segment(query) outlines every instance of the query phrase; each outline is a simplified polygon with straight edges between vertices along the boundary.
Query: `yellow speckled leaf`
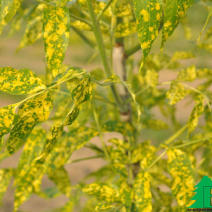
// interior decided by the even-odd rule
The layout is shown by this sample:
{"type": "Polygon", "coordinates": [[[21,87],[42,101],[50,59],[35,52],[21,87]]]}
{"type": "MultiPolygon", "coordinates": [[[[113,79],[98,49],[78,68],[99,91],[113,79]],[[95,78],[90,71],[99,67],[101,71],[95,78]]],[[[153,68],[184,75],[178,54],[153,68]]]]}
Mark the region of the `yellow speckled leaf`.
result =
{"type": "Polygon", "coordinates": [[[166,2],[164,10],[164,21],[162,34],[163,34],[162,42],[162,46],[167,39],[174,31],[178,24],[181,18],[183,18],[185,15],[187,10],[191,5],[193,1],[194,0],[166,0],[166,2]]]}
{"type": "Polygon", "coordinates": [[[46,134],[45,130],[39,128],[35,128],[32,132],[28,138],[24,147],[24,149],[20,158],[15,179],[15,184],[16,188],[15,193],[15,208],[17,209],[24,201],[28,199],[29,195],[32,193],[33,189],[34,181],[36,179],[32,178],[35,176],[29,174],[31,169],[32,169],[32,163],[35,158],[39,156],[42,150],[44,144],[45,138],[45,134],[46,134]]]}
{"type": "Polygon", "coordinates": [[[194,81],[197,77],[197,70],[195,66],[193,65],[189,67],[186,67],[188,68],[182,70],[178,73],[177,80],[182,81],[194,81]]]}
{"type": "Polygon", "coordinates": [[[118,190],[116,190],[110,186],[108,185],[103,185],[96,183],[92,183],[83,188],[83,192],[89,195],[95,196],[98,200],[104,202],[104,201],[108,203],[119,202],[119,194],[118,190]]]}
{"type": "Polygon", "coordinates": [[[0,33],[1,33],[3,28],[13,17],[16,13],[16,12],[20,6],[21,0],[1,0],[0,5],[0,33]]]}
{"type": "Polygon", "coordinates": [[[15,118],[15,111],[16,105],[8,105],[8,106],[1,108],[0,109],[0,137],[4,135],[5,134],[9,133],[10,130],[12,126],[14,118],[15,118]]]}
{"type": "Polygon", "coordinates": [[[30,99],[25,102],[20,106],[18,111],[18,115],[22,117],[29,115],[35,118],[38,122],[42,122],[48,119],[52,105],[52,93],[47,91],[44,92],[30,99]]]}
{"type": "Polygon", "coordinates": [[[151,212],[152,210],[152,196],[150,188],[150,176],[148,172],[144,172],[142,171],[140,172],[139,172],[136,178],[133,186],[134,192],[135,203],[137,211],[147,212],[151,212]]]}
{"type": "Polygon", "coordinates": [[[69,159],[73,152],[81,148],[92,138],[98,135],[98,133],[94,130],[92,128],[84,127],[80,127],[71,131],[65,136],[61,139],[58,139],[57,143],[56,143],[52,152],[48,157],[47,159],[49,162],[47,163],[53,164],[54,167],[59,168],[63,166],[69,159]]]}
{"type": "Polygon", "coordinates": [[[204,96],[200,94],[195,97],[195,101],[196,103],[192,111],[189,119],[188,126],[189,133],[190,133],[197,127],[198,123],[199,117],[204,111],[204,96]]]}
{"type": "Polygon", "coordinates": [[[69,41],[69,9],[66,7],[56,7],[48,5],[49,6],[45,8],[43,22],[45,48],[47,65],[48,81],[50,81],[60,73],[61,65],[63,62],[65,54],[69,41]]]}
{"type": "Polygon", "coordinates": [[[188,155],[187,157],[186,153],[178,149],[170,149],[167,151],[168,159],[168,169],[173,179],[172,186],[172,191],[176,198],[179,206],[183,208],[190,205],[191,204],[191,200],[190,200],[193,195],[194,183],[194,172],[191,161],[190,161],[188,155]]]}
{"type": "Polygon", "coordinates": [[[12,178],[12,170],[6,169],[1,169],[0,172],[0,202],[1,202],[5,192],[6,192],[10,182],[11,176],[12,178]]]}
{"type": "Polygon", "coordinates": [[[180,82],[173,81],[171,84],[170,88],[167,93],[166,95],[169,100],[171,105],[173,105],[180,101],[181,100],[189,93],[189,90],[186,90],[183,84],[179,83],[180,82]]]}
{"type": "Polygon", "coordinates": [[[19,49],[20,48],[22,48],[28,45],[32,44],[38,40],[42,37],[42,17],[40,16],[38,16],[36,17],[29,22],[27,23],[27,27],[26,27],[24,35],[20,43],[19,49]]]}
{"type": "Polygon", "coordinates": [[[144,169],[148,167],[152,162],[155,157],[155,154],[156,150],[155,146],[151,145],[151,142],[149,141],[145,141],[143,142],[138,144],[134,150],[133,149],[131,159],[133,163],[137,163],[140,162],[140,165],[142,169],[144,169]]]}
{"type": "Polygon", "coordinates": [[[143,51],[144,58],[145,57],[149,54],[152,44],[157,37],[162,16],[162,8],[159,0],[134,0],[135,13],[137,21],[137,27],[138,35],[143,51]]]}
{"type": "Polygon", "coordinates": [[[122,22],[118,24],[117,24],[115,33],[115,37],[119,38],[120,37],[125,37],[130,35],[136,32],[136,23],[133,21],[126,19],[127,20],[123,20],[123,22],[122,22]]]}
{"type": "Polygon", "coordinates": [[[22,69],[18,70],[10,67],[2,67],[4,68],[0,68],[0,91],[2,91],[11,94],[16,95],[31,94],[36,92],[42,89],[45,89],[46,87],[43,83],[41,79],[36,76],[33,72],[28,69],[22,69]]]}
{"type": "Polygon", "coordinates": [[[50,92],[45,92],[41,94],[40,94],[33,98],[28,100],[19,107],[18,114],[18,118],[16,123],[12,129],[10,135],[10,136],[7,142],[7,148],[9,152],[9,153],[13,153],[17,150],[22,146],[32,130],[37,123],[42,122],[48,119],[50,112],[52,104],[52,97],[50,92]]]}

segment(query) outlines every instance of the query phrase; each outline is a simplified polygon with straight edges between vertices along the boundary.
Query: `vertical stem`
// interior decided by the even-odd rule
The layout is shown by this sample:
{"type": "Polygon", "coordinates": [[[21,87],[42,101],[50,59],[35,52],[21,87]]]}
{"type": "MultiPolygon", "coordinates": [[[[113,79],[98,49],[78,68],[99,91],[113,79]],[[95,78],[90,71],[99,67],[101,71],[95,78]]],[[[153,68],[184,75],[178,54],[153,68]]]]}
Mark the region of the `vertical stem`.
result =
{"type": "MultiPolygon", "coordinates": [[[[102,61],[107,77],[110,77],[112,74],[112,72],[110,68],[106,54],[105,47],[103,41],[102,35],[100,29],[99,23],[96,18],[96,14],[95,14],[93,9],[92,0],[87,0],[88,6],[88,8],[90,15],[93,26],[93,31],[96,39],[100,54],[102,61]]],[[[111,85],[111,89],[114,97],[117,103],[120,107],[120,110],[122,106],[122,102],[116,90],[114,85],[111,85]]]]}

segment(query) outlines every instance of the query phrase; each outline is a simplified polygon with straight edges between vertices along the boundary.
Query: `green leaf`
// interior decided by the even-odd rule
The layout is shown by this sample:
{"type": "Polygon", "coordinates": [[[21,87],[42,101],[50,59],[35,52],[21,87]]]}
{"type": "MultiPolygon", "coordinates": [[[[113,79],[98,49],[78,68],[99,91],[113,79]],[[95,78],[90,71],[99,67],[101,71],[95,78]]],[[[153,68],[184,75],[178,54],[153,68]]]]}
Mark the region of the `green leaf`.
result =
{"type": "Polygon", "coordinates": [[[0,172],[0,204],[2,200],[4,195],[7,190],[8,187],[10,183],[11,178],[13,173],[12,170],[8,169],[1,169],[0,172]]]}
{"type": "Polygon", "coordinates": [[[114,120],[111,120],[104,123],[103,127],[103,131],[110,132],[117,132],[121,133],[125,136],[133,136],[133,129],[131,125],[127,122],[123,122],[114,120]]]}
{"type": "Polygon", "coordinates": [[[45,139],[46,139],[46,131],[43,129],[39,127],[36,127],[31,133],[29,137],[27,139],[22,153],[19,160],[17,171],[19,173],[17,177],[21,177],[22,174],[24,177],[24,172],[25,174],[27,167],[28,169],[30,165],[35,158],[39,156],[43,148],[45,139]]]}
{"type": "Polygon", "coordinates": [[[83,192],[89,195],[95,196],[99,201],[101,201],[109,203],[119,202],[119,192],[115,189],[108,185],[101,184],[95,183],[93,183],[88,185],[83,188],[83,192]]]}
{"type": "Polygon", "coordinates": [[[89,99],[92,93],[92,91],[93,87],[89,76],[85,76],[84,78],[80,80],[80,82],[72,91],[72,97],[76,105],[77,105],[81,104],[89,99]]]}
{"type": "Polygon", "coordinates": [[[190,133],[197,127],[198,123],[199,117],[204,111],[204,96],[200,94],[195,97],[195,105],[192,111],[189,119],[188,126],[189,133],[190,133]]]}
{"type": "Polygon", "coordinates": [[[15,117],[15,113],[16,105],[10,105],[6,106],[2,108],[0,108],[0,137],[1,137],[6,134],[9,133],[13,123],[15,117]]]}
{"type": "Polygon", "coordinates": [[[57,143],[54,146],[52,151],[49,155],[47,159],[49,161],[48,163],[52,166],[56,168],[59,168],[65,165],[70,158],[73,152],[81,148],[92,138],[98,135],[98,132],[91,128],[85,127],[81,126],[83,127],[76,128],[72,130],[68,133],[62,138],[58,139],[57,143]]]}
{"type": "Polygon", "coordinates": [[[33,19],[29,22],[27,24],[24,35],[20,43],[19,49],[31,44],[35,43],[38,40],[42,37],[42,16],[37,16],[37,17],[33,19]]]}
{"type": "Polygon", "coordinates": [[[42,122],[48,119],[51,110],[53,98],[52,97],[52,92],[46,91],[30,99],[25,102],[19,107],[18,114],[20,117],[29,116],[34,117],[38,122],[42,122]]]}
{"type": "Polygon", "coordinates": [[[57,185],[58,189],[68,197],[72,196],[71,195],[71,185],[69,175],[65,168],[63,167],[59,167],[61,168],[55,168],[57,169],[51,168],[48,170],[48,177],[57,185]]]}
{"type": "MultiPolygon", "coordinates": [[[[53,81],[53,82],[57,83],[60,82],[69,81],[72,86],[73,80],[77,80],[79,79],[77,78],[81,79],[88,75],[86,71],[84,69],[73,67],[65,67],[64,65],[63,69],[64,68],[63,72],[58,74],[53,81]]],[[[78,82],[80,81],[76,81],[78,82]]]]}
{"type": "Polygon", "coordinates": [[[170,149],[167,151],[168,159],[168,170],[173,179],[172,186],[172,191],[177,200],[178,204],[181,208],[183,208],[190,205],[191,204],[190,200],[193,194],[194,184],[194,170],[191,162],[189,159],[188,155],[184,152],[178,149],[170,149]]]}
{"type": "Polygon", "coordinates": [[[16,95],[31,94],[36,92],[42,89],[45,89],[46,87],[41,80],[41,79],[36,76],[33,72],[28,69],[22,69],[18,70],[10,67],[2,67],[4,68],[0,68],[0,91],[2,91],[11,94],[16,95]]]}
{"type": "Polygon", "coordinates": [[[190,91],[186,90],[183,84],[176,81],[173,81],[171,84],[170,88],[167,93],[166,95],[169,100],[171,105],[173,105],[180,101],[180,100],[184,99],[184,98],[189,92],[190,91]]]}
{"type": "Polygon", "coordinates": [[[33,171],[36,168],[33,166],[33,162],[41,153],[43,148],[46,135],[46,134],[45,130],[39,128],[35,128],[30,135],[27,140],[20,158],[19,161],[15,178],[15,182],[14,182],[16,187],[15,194],[15,209],[19,209],[18,208],[23,202],[27,200],[30,195],[33,191],[34,187],[39,186],[40,184],[39,180],[35,181],[38,179],[34,178],[33,171]]]}
{"type": "Polygon", "coordinates": [[[135,204],[137,211],[147,212],[151,212],[152,210],[152,196],[150,188],[150,176],[148,172],[144,172],[142,171],[140,172],[139,172],[135,180],[133,187],[134,192],[135,204]]]}
{"type": "Polygon", "coordinates": [[[64,124],[64,126],[69,125],[71,125],[78,116],[79,114],[79,108],[78,107],[74,107],[74,109],[69,113],[65,119],[64,124]]]}
{"type": "Polygon", "coordinates": [[[22,104],[19,108],[18,113],[18,117],[14,126],[11,131],[10,136],[7,142],[7,148],[9,153],[11,154],[18,150],[24,143],[27,137],[28,137],[35,125],[48,119],[50,112],[52,104],[52,97],[50,92],[45,92],[38,95],[33,98],[28,100],[22,104]]]}
{"type": "Polygon", "coordinates": [[[191,81],[194,81],[197,77],[197,71],[195,66],[193,65],[189,67],[186,67],[188,68],[182,70],[178,73],[177,80],[180,81],[189,81],[187,82],[191,81]]]}
{"type": "Polygon", "coordinates": [[[132,154],[131,158],[131,162],[134,163],[140,163],[140,167],[143,169],[145,169],[152,163],[155,158],[155,154],[156,150],[155,146],[152,145],[150,141],[145,141],[143,142],[138,144],[133,150],[131,154],[132,154]]]}
{"type": "Polygon", "coordinates": [[[16,13],[20,6],[21,0],[1,0],[0,5],[0,35],[1,33],[3,28],[13,17],[16,13]]]}
{"type": "Polygon", "coordinates": [[[181,18],[185,17],[187,10],[192,4],[193,0],[166,0],[166,2],[164,10],[164,21],[162,33],[162,44],[163,46],[166,40],[167,40],[169,36],[171,36],[177,26],[178,25],[181,18]]]}
{"type": "Polygon", "coordinates": [[[68,7],[57,7],[49,5],[45,8],[44,13],[43,22],[44,38],[45,46],[46,58],[47,66],[48,80],[50,81],[58,75],[61,71],[61,66],[63,62],[65,54],[69,41],[69,29],[70,31],[69,24],[70,20],[69,19],[69,11],[68,7]]]}
{"type": "Polygon", "coordinates": [[[176,51],[171,59],[172,62],[174,62],[178,60],[190,59],[195,57],[194,53],[186,51],[176,51]]]}
{"type": "Polygon", "coordinates": [[[13,154],[15,152],[24,144],[26,139],[29,135],[36,124],[37,123],[34,117],[26,116],[18,120],[14,126],[11,130],[9,138],[6,144],[9,154],[13,154]]]}
{"type": "Polygon", "coordinates": [[[143,51],[144,59],[149,54],[152,44],[157,37],[159,31],[160,23],[162,16],[162,8],[160,2],[160,0],[134,0],[135,15],[137,20],[137,27],[138,35],[143,51]]]}

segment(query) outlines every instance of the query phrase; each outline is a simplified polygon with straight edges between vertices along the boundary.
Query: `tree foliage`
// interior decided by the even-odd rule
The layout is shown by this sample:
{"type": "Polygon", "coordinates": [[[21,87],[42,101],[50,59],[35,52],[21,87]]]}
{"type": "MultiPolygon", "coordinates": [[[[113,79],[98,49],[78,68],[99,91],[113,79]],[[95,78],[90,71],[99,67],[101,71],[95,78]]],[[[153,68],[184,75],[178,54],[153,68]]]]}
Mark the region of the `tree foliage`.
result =
{"type": "Polygon", "coordinates": [[[0,67],[0,91],[12,95],[20,95],[22,101],[0,108],[0,160],[6,159],[22,148],[22,151],[17,168],[0,169],[0,202],[11,181],[15,189],[14,211],[18,211],[21,205],[34,194],[48,199],[63,194],[69,199],[65,206],[57,210],[71,212],[75,207],[83,211],[123,211],[141,212],[160,211],[183,211],[190,205],[195,183],[204,175],[212,177],[211,156],[212,126],[211,97],[212,69],[206,66],[187,65],[180,60],[188,60],[197,56],[195,52],[177,51],[172,55],[165,53],[166,43],[171,37],[180,23],[189,28],[185,23],[187,13],[193,5],[203,6],[209,15],[198,38],[192,37],[193,48],[211,52],[211,28],[207,28],[204,39],[203,34],[212,12],[209,0],[108,0],[104,1],[94,0],[37,0],[28,4],[20,0],[0,0],[0,32],[14,33],[24,27],[24,33],[20,43],[19,50],[42,39],[45,52],[46,68],[44,76],[38,76],[28,68],[0,67]],[[73,32],[99,56],[103,66],[97,70],[89,70],[64,64],[65,55],[73,32]],[[76,185],[71,184],[69,175],[65,167],[66,163],[72,163],[101,157],[107,164],[87,177],[92,176],[96,179],[90,184],[81,181],[76,185]],[[194,105],[186,123],[181,123],[176,116],[177,104],[186,98],[194,105]],[[150,139],[144,140],[142,136],[145,129],[155,132],[165,131],[172,135],[158,144],[150,139]],[[85,146],[93,151],[94,156],[76,161],[71,160],[72,153],[85,146]],[[174,71],[176,77],[171,81],[160,81],[159,77],[164,70],[174,71]],[[56,185],[49,190],[42,189],[41,183],[45,174],[56,185]],[[87,201],[82,206],[77,197],[87,195],[87,201]],[[157,40],[162,51],[151,51],[157,40]],[[153,109],[158,108],[163,118],[156,118],[153,109]],[[119,138],[114,133],[112,138],[107,140],[104,134],[118,132],[119,138]],[[99,136],[100,145],[92,144],[92,138],[99,136]],[[140,60],[135,59],[134,54],[138,51],[142,52],[140,60]],[[203,151],[200,162],[193,155],[203,151]],[[163,190],[164,185],[169,191],[163,190]],[[199,123],[200,116],[203,121],[199,123]]]}

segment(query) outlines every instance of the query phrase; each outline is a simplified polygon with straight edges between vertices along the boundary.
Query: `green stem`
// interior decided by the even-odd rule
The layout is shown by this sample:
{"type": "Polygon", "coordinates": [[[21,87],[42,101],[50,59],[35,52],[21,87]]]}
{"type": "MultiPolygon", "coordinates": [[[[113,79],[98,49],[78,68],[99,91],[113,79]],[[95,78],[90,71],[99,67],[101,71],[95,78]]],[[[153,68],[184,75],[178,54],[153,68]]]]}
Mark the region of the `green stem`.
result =
{"type": "Polygon", "coordinates": [[[89,26],[92,27],[92,24],[90,23],[85,19],[74,15],[70,13],[70,17],[75,18],[73,19],[78,20],[82,22],[83,22],[89,26]]]}
{"type": "Polygon", "coordinates": [[[212,15],[212,12],[209,12],[209,13],[206,20],[204,25],[197,39],[197,44],[200,44],[201,37],[207,26],[212,15]]]}
{"type": "Polygon", "coordinates": [[[181,128],[172,136],[164,142],[165,145],[169,145],[170,144],[174,141],[176,141],[174,140],[178,137],[187,129],[188,125],[186,125],[181,128]]]}
{"type": "MultiPolygon", "coordinates": [[[[186,130],[188,126],[186,125],[184,126],[180,129],[172,136],[163,143],[166,145],[166,146],[170,144],[185,131],[185,128],[186,130]]],[[[154,160],[146,170],[147,171],[155,165],[166,153],[168,149],[167,147],[158,157],[154,160]]]]}
{"type": "Polygon", "coordinates": [[[94,48],[95,44],[92,42],[94,41],[92,41],[88,38],[79,30],[73,26],[71,26],[71,27],[77,35],[79,35],[80,38],[87,44],[92,48],[94,48]]]}
{"type": "MultiPolygon", "coordinates": [[[[93,31],[96,39],[100,54],[104,68],[108,78],[112,75],[112,72],[110,68],[106,54],[105,47],[103,41],[102,35],[100,29],[99,23],[96,18],[96,14],[95,14],[93,9],[92,0],[88,0],[87,2],[88,4],[88,8],[93,25],[93,31]]],[[[120,107],[122,106],[122,102],[116,90],[114,85],[111,85],[111,89],[114,97],[117,103],[120,107]]]]}
{"type": "Polygon", "coordinates": [[[147,171],[155,165],[166,153],[167,149],[166,149],[153,161],[147,169],[146,171],[147,171]]]}
{"type": "Polygon", "coordinates": [[[93,156],[81,158],[74,160],[70,161],[70,163],[75,163],[87,160],[95,159],[103,157],[100,155],[96,155],[94,156],[93,156]]]}
{"type": "Polygon", "coordinates": [[[93,113],[94,119],[96,123],[97,128],[99,133],[99,135],[102,145],[105,157],[106,157],[109,162],[110,162],[110,158],[109,153],[107,147],[107,146],[104,141],[101,129],[101,126],[100,125],[98,116],[96,112],[94,99],[92,99],[93,109],[93,113]]]}
{"type": "Polygon", "coordinates": [[[177,145],[172,147],[176,148],[180,148],[194,144],[201,142],[209,141],[207,140],[212,138],[212,136],[209,136],[209,137],[202,139],[198,139],[188,142],[184,141],[186,142],[183,144],[177,145]]]}

